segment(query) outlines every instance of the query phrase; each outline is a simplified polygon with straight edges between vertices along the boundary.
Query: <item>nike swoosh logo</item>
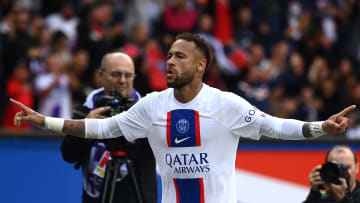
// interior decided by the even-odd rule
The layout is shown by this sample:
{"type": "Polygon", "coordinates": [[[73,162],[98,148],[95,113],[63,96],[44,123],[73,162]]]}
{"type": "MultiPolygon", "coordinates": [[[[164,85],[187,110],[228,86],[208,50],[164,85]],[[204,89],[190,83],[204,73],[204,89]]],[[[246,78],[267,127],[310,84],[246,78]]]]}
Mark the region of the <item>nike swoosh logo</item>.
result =
{"type": "Polygon", "coordinates": [[[178,140],[177,136],[175,139],[175,144],[177,144],[181,143],[190,138],[190,137],[183,138],[178,140]]]}

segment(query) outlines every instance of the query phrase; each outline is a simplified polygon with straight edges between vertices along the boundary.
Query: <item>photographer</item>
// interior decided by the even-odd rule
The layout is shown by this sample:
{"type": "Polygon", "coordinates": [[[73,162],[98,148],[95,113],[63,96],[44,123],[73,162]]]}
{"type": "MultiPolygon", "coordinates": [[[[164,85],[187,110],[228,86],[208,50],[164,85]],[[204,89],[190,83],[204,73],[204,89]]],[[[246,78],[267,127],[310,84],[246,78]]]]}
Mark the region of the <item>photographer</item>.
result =
{"type": "Polygon", "coordinates": [[[311,184],[311,190],[307,198],[304,203],[333,203],[337,202],[346,203],[353,203],[360,202],[360,182],[356,178],[359,169],[356,155],[350,147],[346,145],[336,145],[328,151],[326,158],[326,162],[323,166],[319,165],[314,168],[309,175],[309,179],[311,184]]]}
{"type": "MultiPolygon", "coordinates": [[[[157,201],[157,189],[155,163],[153,153],[149,146],[147,139],[139,139],[132,143],[127,142],[123,139],[111,139],[110,143],[99,140],[78,138],[73,136],[67,135],[64,139],[61,149],[64,160],[71,163],[76,163],[75,168],[82,167],[83,181],[83,192],[82,203],[97,203],[102,201],[102,194],[104,186],[105,168],[108,162],[111,149],[108,146],[118,145],[123,147],[127,153],[127,157],[132,161],[138,186],[140,186],[141,196],[144,202],[152,203],[157,201]]],[[[102,60],[100,69],[100,73],[103,87],[92,91],[88,96],[85,103],[74,110],[73,114],[73,118],[79,119],[84,118],[103,118],[111,116],[125,110],[140,99],[140,95],[133,87],[133,81],[135,76],[134,69],[134,64],[131,58],[126,54],[119,52],[113,52],[105,55],[102,60]],[[117,98],[121,102],[116,106],[109,106],[100,100],[104,98],[108,96],[117,98]],[[128,106],[130,98],[134,101],[128,106]],[[121,95],[115,95],[117,91],[121,95]],[[120,110],[116,107],[123,107],[120,110]]],[[[116,180],[116,184],[114,196],[114,202],[138,202],[136,192],[134,188],[134,182],[129,174],[128,167],[124,163],[120,168],[120,175],[116,180]]]]}

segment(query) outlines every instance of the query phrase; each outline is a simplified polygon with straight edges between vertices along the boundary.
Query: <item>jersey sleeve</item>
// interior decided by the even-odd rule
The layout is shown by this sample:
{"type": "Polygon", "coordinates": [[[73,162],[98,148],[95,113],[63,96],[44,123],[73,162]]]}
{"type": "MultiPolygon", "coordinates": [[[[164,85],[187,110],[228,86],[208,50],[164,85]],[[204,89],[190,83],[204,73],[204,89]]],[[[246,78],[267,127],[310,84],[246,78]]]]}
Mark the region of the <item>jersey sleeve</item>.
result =
{"type": "Polygon", "coordinates": [[[133,142],[135,139],[144,138],[147,136],[148,130],[152,124],[151,113],[151,106],[152,106],[151,102],[152,100],[150,94],[142,99],[134,105],[127,111],[120,114],[114,117],[121,131],[124,136],[128,141],[133,142]]]}
{"type": "Polygon", "coordinates": [[[232,93],[225,92],[222,98],[221,107],[223,111],[223,124],[229,128],[233,135],[240,137],[244,137],[258,140],[262,136],[259,134],[261,125],[266,114],[262,112],[241,97],[232,93]]]}

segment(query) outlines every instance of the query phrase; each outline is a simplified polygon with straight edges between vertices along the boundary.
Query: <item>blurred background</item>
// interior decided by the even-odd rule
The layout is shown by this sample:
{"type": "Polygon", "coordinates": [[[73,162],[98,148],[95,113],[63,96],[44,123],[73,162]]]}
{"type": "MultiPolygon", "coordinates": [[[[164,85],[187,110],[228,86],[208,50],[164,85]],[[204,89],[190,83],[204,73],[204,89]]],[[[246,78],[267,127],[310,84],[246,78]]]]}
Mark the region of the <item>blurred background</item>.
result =
{"type": "MultiPolygon", "coordinates": [[[[2,162],[0,166],[0,190],[0,202],[81,202],[81,173],[62,160],[60,152],[61,136],[26,125],[15,127],[12,118],[19,109],[7,101],[11,97],[48,116],[70,118],[72,110],[83,101],[88,93],[101,86],[97,70],[103,55],[112,50],[121,48],[135,60],[136,70],[135,87],[143,96],[150,92],[166,89],[166,64],[167,52],[176,34],[187,32],[197,32],[208,41],[214,52],[214,60],[203,81],[211,86],[238,94],[263,111],[277,117],[298,119],[306,121],[323,120],[351,104],[360,105],[360,0],[50,0],[0,0],[0,155],[2,162]],[[51,91],[56,91],[53,97],[47,97],[51,91]],[[53,79],[49,74],[57,75],[53,79]]],[[[323,163],[326,151],[335,143],[347,143],[359,152],[360,126],[360,112],[358,108],[350,114],[351,127],[344,134],[302,142],[267,140],[260,143],[247,140],[240,141],[237,167],[239,180],[239,202],[262,202],[251,195],[267,192],[269,187],[276,187],[253,180],[269,181],[273,184],[280,184],[279,191],[295,187],[283,201],[283,192],[269,200],[269,195],[264,202],[298,202],[305,199],[309,188],[307,177],[314,165],[323,163]],[[266,170],[265,164],[273,167],[278,164],[283,167],[266,170]]]]}

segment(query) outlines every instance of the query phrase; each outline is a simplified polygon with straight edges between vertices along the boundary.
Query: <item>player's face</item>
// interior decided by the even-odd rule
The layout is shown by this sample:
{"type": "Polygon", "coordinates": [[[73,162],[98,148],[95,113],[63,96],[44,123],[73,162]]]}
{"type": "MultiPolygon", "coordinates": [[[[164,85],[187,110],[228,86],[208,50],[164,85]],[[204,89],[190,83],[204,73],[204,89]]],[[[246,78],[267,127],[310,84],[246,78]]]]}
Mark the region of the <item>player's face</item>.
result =
{"type": "Polygon", "coordinates": [[[356,175],[358,172],[358,163],[355,163],[354,158],[352,153],[349,149],[345,148],[341,148],[344,150],[340,151],[336,151],[336,149],[330,153],[328,157],[328,161],[335,161],[339,163],[341,163],[348,167],[348,172],[350,183],[350,185],[355,184],[356,184],[356,175]]]}
{"type": "Polygon", "coordinates": [[[134,71],[134,65],[130,58],[122,54],[112,54],[108,56],[107,55],[106,66],[105,70],[102,74],[102,81],[106,94],[110,91],[115,89],[119,91],[123,96],[128,96],[131,94],[133,87],[133,81],[135,76],[134,71]]]}
{"type": "Polygon", "coordinates": [[[171,47],[168,53],[167,68],[167,83],[168,87],[171,87],[179,89],[190,83],[194,80],[196,72],[196,66],[198,59],[199,52],[196,47],[195,43],[180,39],[174,42],[171,47]]]}

